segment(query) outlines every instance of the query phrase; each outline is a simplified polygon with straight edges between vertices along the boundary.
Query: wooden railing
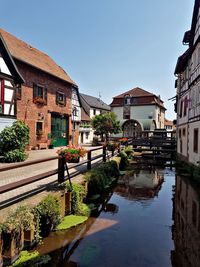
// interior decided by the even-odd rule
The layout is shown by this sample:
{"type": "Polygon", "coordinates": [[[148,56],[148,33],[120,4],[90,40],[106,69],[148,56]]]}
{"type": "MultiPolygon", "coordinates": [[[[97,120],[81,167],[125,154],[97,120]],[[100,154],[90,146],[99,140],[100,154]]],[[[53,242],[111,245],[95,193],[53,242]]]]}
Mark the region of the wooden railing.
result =
{"type": "Polygon", "coordinates": [[[47,178],[53,175],[58,175],[58,182],[61,183],[70,178],[65,174],[66,168],[69,170],[77,167],[82,165],[86,165],[88,171],[89,170],[91,169],[92,163],[95,160],[101,158],[105,162],[107,158],[107,153],[105,145],[97,148],[88,150],[87,153],[87,159],[82,161],[79,163],[70,165],[70,166],[66,165],[64,157],[56,156],[57,157],[46,158],[38,160],[29,161],[11,165],[0,168],[0,173],[6,171],[29,166],[34,165],[36,165],[40,163],[52,161],[57,159],[58,161],[58,168],[47,172],[43,173],[11,183],[4,185],[0,187],[0,194],[2,194],[10,191],[30,184],[47,178]],[[102,153],[96,156],[92,157],[92,151],[102,150],[102,153]]]}

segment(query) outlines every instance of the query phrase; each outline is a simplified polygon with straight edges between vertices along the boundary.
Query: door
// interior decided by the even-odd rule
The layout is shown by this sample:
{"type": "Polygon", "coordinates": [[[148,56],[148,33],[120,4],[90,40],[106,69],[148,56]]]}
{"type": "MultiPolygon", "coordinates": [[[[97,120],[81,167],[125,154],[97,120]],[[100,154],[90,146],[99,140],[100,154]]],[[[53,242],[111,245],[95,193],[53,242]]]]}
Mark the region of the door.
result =
{"type": "Polygon", "coordinates": [[[54,141],[55,139],[55,147],[62,146],[66,146],[68,143],[68,119],[69,118],[56,115],[52,115],[51,118],[51,137],[54,141]]]}

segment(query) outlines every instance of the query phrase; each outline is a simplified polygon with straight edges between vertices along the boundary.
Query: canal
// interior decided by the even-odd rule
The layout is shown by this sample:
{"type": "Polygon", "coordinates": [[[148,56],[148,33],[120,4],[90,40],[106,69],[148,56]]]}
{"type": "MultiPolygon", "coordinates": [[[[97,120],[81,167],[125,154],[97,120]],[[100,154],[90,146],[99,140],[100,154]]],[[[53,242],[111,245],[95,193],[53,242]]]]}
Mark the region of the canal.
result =
{"type": "Polygon", "coordinates": [[[52,258],[51,264],[47,266],[59,266],[104,267],[180,267],[195,267],[200,266],[199,254],[200,244],[200,239],[199,204],[200,196],[199,191],[184,178],[175,175],[175,171],[166,168],[164,169],[147,169],[131,172],[121,178],[117,186],[109,196],[106,203],[99,208],[96,217],[89,218],[87,222],[70,230],[65,232],[53,233],[36,249],[42,254],[49,254],[52,258]]]}

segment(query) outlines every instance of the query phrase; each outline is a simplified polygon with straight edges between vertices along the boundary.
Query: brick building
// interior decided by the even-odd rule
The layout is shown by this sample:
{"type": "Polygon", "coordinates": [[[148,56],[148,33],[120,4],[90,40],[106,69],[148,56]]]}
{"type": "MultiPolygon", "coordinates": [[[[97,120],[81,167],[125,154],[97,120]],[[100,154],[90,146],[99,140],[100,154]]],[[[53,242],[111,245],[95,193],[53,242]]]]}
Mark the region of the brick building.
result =
{"type": "Polygon", "coordinates": [[[17,101],[17,119],[25,122],[30,128],[30,147],[32,148],[37,146],[42,147],[46,147],[50,142],[50,140],[54,140],[54,146],[61,146],[66,145],[69,143],[72,136],[72,100],[72,91],[78,92],[78,88],[75,83],[62,68],[55,63],[49,56],[12,35],[4,30],[0,29],[0,32],[19,71],[25,81],[23,85],[19,87],[16,93],[17,101]]]}

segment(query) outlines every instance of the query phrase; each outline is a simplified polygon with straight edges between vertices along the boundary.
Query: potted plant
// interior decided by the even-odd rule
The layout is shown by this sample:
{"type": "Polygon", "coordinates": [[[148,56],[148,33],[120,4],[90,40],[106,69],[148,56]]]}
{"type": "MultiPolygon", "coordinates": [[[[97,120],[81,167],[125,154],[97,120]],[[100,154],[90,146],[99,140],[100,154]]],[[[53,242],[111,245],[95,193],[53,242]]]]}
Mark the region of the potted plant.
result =
{"type": "Polygon", "coordinates": [[[128,143],[128,138],[120,138],[119,141],[121,145],[125,145],[125,147],[128,143]]]}
{"type": "Polygon", "coordinates": [[[69,146],[65,148],[61,148],[61,149],[57,151],[58,155],[65,157],[66,162],[71,163],[78,163],[81,157],[84,157],[87,151],[84,148],[80,147],[73,146],[69,146]]]}
{"type": "Polygon", "coordinates": [[[118,147],[119,149],[119,143],[114,142],[110,142],[106,144],[108,145],[106,146],[108,151],[115,151],[118,147]]]}
{"type": "Polygon", "coordinates": [[[41,105],[45,105],[46,104],[46,100],[41,97],[35,97],[33,101],[35,104],[41,105]]]}
{"type": "Polygon", "coordinates": [[[57,140],[52,139],[50,140],[49,149],[53,149],[55,145],[56,141],[57,140]]]}

